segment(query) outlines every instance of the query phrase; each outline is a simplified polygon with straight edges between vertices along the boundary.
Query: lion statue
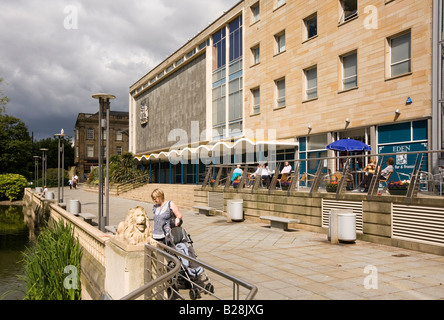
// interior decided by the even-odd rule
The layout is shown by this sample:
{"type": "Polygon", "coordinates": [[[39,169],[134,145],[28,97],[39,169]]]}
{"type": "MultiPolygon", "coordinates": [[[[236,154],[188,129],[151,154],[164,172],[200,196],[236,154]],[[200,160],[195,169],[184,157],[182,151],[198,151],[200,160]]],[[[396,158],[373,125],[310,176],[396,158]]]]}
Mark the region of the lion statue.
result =
{"type": "Polygon", "coordinates": [[[152,230],[149,223],[149,219],[147,214],[144,208],[139,206],[129,209],[128,213],[124,222],[120,222],[115,237],[131,245],[137,245],[141,243],[148,243],[154,246],[157,242],[152,238],[152,230]]]}

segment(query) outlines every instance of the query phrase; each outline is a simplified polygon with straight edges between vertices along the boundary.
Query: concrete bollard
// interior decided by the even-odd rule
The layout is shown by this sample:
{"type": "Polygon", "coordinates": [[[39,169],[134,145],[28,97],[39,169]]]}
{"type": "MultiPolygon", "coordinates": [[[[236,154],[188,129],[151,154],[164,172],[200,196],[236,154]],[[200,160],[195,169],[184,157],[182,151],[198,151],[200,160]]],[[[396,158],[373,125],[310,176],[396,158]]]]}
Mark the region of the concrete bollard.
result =
{"type": "Polygon", "coordinates": [[[54,192],[52,191],[47,191],[46,194],[45,199],[48,200],[54,200],[54,192]]]}
{"type": "Polygon", "coordinates": [[[69,212],[75,215],[77,215],[81,212],[80,205],[80,201],[78,200],[70,200],[69,205],[69,212]]]}

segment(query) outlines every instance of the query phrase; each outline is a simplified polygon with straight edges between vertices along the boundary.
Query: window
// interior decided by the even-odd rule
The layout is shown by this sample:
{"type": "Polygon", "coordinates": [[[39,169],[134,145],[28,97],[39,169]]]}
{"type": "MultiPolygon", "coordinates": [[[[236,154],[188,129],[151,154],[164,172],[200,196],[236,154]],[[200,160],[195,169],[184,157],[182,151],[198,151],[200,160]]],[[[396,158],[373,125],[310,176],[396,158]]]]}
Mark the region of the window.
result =
{"type": "Polygon", "coordinates": [[[304,70],[305,76],[305,99],[308,100],[312,99],[317,98],[317,67],[312,68],[304,70]]]}
{"type": "Polygon", "coordinates": [[[304,20],[305,31],[304,40],[307,40],[313,37],[317,36],[317,14],[315,14],[305,19],[304,20]]]}
{"type": "Polygon", "coordinates": [[[87,131],[87,140],[94,140],[94,129],[92,128],[88,128],[87,131]]]}
{"type": "Polygon", "coordinates": [[[341,57],[342,65],[342,90],[346,90],[357,87],[358,83],[357,82],[357,52],[344,56],[341,57]]]}
{"type": "Polygon", "coordinates": [[[340,0],[341,10],[341,17],[339,22],[342,23],[348,21],[357,16],[357,5],[358,1],[356,0],[340,0]]]}
{"type": "Polygon", "coordinates": [[[276,35],[275,34],[276,48],[276,54],[278,54],[285,51],[285,32],[282,32],[276,35]]]}
{"type": "Polygon", "coordinates": [[[229,33],[230,49],[229,47],[230,54],[229,61],[231,62],[237,59],[243,55],[242,32],[242,16],[239,16],[239,17],[232,21],[229,25],[229,33]]]}
{"type": "Polygon", "coordinates": [[[94,157],[94,146],[87,146],[87,157],[91,158],[94,157]]]}
{"type": "Polygon", "coordinates": [[[251,90],[251,94],[252,98],[253,106],[252,110],[253,114],[257,114],[260,113],[260,89],[258,88],[256,88],[251,90]]]}
{"type": "Polygon", "coordinates": [[[116,154],[118,155],[122,155],[122,147],[121,146],[117,146],[116,149],[116,154]]]}
{"type": "Polygon", "coordinates": [[[214,71],[226,65],[226,30],[227,29],[223,28],[222,29],[213,35],[213,54],[214,58],[213,67],[213,71],[214,71]]]}
{"type": "Polygon", "coordinates": [[[118,141],[122,141],[123,139],[122,131],[121,130],[117,130],[116,133],[116,140],[118,141]]]}
{"type": "Polygon", "coordinates": [[[251,24],[252,24],[260,20],[260,4],[258,1],[257,3],[250,7],[252,16],[252,19],[251,24]]]}
{"type": "Polygon", "coordinates": [[[411,33],[409,32],[397,37],[389,39],[390,49],[390,76],[393,77],[411,72],[411,33]]]}
{"type": "Polygon", "coordinates": [[[251,48],[252,58],[252,65],[254,65],[260,63],[260,49],[259,45],[255,46],[256,47],[251,48]]]}
{"type": "Polygon", "coordinates": [[[278,8],[285,4],[286,2],[286,0],[277,0],[276,3],[276,8],[278,8]]]}
{"type": "Polygon", "coordinates": [[[285,94],[285,79],[275,80],[276,90],[276,98],[277,96],[276,102],[276,106],[277,108],[284,107],[286,103],[285,94]]]}

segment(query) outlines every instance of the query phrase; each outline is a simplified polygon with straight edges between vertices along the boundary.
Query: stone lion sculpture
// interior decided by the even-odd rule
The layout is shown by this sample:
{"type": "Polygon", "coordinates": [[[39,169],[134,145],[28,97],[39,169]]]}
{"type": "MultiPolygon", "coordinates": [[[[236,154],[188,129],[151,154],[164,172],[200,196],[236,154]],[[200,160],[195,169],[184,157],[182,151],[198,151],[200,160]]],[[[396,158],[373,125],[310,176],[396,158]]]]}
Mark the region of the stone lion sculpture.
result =
{"type": "Polygon", "coordinates": [[[149,223],[149,219],[147,214],[144,208],[138,205],[137,207],[129,209],[128,213],[126,217],[125,221],[120,222],[116,233],[116,237],[126,243],[133,245],[137,245],[143,243],[148,243],[154,246],[157,242],[152,238],[152,230],[149,223]]]}

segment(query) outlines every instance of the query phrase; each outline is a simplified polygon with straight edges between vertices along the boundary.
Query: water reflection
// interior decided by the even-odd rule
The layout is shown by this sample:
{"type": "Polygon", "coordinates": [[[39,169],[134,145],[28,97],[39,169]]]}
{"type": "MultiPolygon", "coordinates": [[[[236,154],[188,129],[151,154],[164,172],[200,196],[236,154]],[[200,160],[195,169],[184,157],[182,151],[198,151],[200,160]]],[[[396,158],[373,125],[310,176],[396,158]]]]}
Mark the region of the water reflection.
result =
{"type": "Polygon", "coordinates": [[[25,283],[18,277],[23,275],[22,253],[29,242],[29,231],[24,221],[23,206],[6,206],[0,205],[0,299],[9,300],[21,300],[25,295],[25,283]]]}

